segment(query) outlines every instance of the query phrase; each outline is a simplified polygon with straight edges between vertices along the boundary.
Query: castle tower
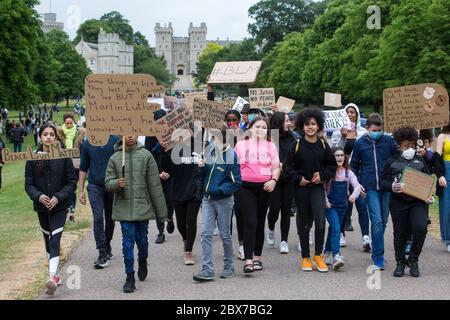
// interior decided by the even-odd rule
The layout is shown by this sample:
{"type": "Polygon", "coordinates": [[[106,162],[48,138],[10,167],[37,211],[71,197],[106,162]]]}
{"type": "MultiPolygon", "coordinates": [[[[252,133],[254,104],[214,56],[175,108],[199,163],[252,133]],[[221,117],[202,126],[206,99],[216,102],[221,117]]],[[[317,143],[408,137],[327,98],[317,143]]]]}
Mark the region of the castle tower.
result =
{"type": "Polygon", "coordinates": [[[55,29],[59,30],[63,30],[64,28],[64,23],[58,22],[57,21],[56,17],[56,13],[52,13],[50,12],[48,13],[44,13],[43,15],[44,21],[43,19],[42,29],[44,33],[46,33],[50,31],[55,29]]]}
{"type": "Polygon", "coordinates": [[[197,63],[199,59],[199,56],[202,50],[206,48],[207,44],[206,38],[207,32],[207,28],[206,23],[202,22],[200,27],[194,27],[191,21],[189,29],[190,48],[189,53],[190,51],[190,73],[197,73],[197,63]]]}
{"type": "Polygon", "coordinates": [[[119,63],[120,39],[118,34],[110,34],[101,29],[98,38],[98,53],[97,72],[105,74],[119,74],[120,72],[119,63]]]}
{"type": "Polygon", "coordinates": [[[156,45],[155,50],[156,55],[160,57],[164,56],[166,63],[166,67],[168,71],[172,72],[172,46],[173,30],[172,25],[173,24],[169,23],[168,27],[161,27],[160,23],[156,23],[155,30],[156,45]]]}

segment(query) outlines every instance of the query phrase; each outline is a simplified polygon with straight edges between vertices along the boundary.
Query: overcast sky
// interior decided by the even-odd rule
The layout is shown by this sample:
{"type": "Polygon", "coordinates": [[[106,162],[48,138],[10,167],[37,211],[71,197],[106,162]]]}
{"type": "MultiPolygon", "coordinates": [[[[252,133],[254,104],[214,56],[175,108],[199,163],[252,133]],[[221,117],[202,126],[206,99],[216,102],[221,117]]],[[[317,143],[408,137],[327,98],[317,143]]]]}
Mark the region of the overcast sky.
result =
{"type": "MultiPolygon", "coordinates": [[[[250,36],[247,31],[247,25],[252,21],[248,16],[248,10],[250,6],[258,2],[258,0],[51,0],[52,12],[57,13],[57,21],[65,23],[64,30],[68,33],[71,39],[75,37],[79,24],[89,19],[99,19],[103,14],[113,11],[118,11],[128,20],[135,31],[139,31],[145,35],[151,46],[155,45],[154,29],[155,23],[159,22],[163,25],[171,22],[174,30],[174,36],[188,36],[188,29],[191,21],[197,27],[202,22],[206,22],[208,29],[207,40],[224,39],[239,40],[250,36]]],[[[41,14],[49,11],[50,5],[50,0],[41,0],[41,4],[35,8],[41,14]]]]}

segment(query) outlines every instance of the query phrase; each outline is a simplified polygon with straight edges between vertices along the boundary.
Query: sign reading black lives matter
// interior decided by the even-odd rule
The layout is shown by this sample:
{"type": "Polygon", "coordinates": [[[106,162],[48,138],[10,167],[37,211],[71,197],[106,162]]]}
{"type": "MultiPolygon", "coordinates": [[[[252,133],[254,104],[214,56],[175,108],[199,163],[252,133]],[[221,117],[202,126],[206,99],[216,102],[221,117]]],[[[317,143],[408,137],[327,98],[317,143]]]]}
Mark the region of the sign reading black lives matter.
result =
{"type": "Polygon", "coordinates": [[[59,144],[49,145],[49,152],[34,153],[31,146],[28,146],[26,152],[21,152],[15,153],[6,148],[2,149],[2,161],[6,163],[22,161],[35,160],[49,160],[67,158],[76,158],[80,157],[80,150],[76,148],[74,149],[61,149],[61,146],[59,144]]]}
{"type": "Polygon", "coordinates": [[[124,75],[102,74],[94,74],[86,77],[85,81],[86,121],[87,136],[90,143],[97,146],[105,145],[108,141],[110,135],[156,136],[159,136],[166,133],[167,127],[156,124],[153,118],[153,112],[160,108],[159,104],[148,103],[148,96],[164,92],[164,87],[156,84],[155,78],[149,75],[140,74],[124,75]]]}
{"type": "Polygon", "coordinates": [[[217,62],[214,67],[210,75],[208,80],[208,84],[247,84],[255,82],[257,76],[261,66],[261,61],[241,61],[239,62],[217,62]]]}
{"type": "Polygon", "coordinates": [[[347,127],[348,129],[350,121],[346,112],[344,108],[340,110],[330,111],[323,111],[325,119],[324,129],[333,130],[342,129],[340,128],[347,127]]]}

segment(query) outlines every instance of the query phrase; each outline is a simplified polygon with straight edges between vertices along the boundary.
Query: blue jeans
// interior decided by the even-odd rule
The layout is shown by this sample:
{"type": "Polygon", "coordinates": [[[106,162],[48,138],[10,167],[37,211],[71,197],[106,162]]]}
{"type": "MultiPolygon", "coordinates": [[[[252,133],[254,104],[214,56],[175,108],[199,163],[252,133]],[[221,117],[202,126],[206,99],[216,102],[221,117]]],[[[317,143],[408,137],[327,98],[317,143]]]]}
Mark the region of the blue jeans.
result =
{"type": "Polygon", "coordinates": [[[347,206],[342,207],[333,207],[326,210],[326,218],[329,224],[328,234],[326,243],[325,248],[325,252],[332,252],[333,256],[340,252],[340,235],[341,225],[344,221],[347,210],[347,206]]]}
{"type": "Polygon", "coordinates": [[[217,219],[217,224],[223,245],[224,253],[223,259],[224,263],[224,270],[234,270],[233,261],[233,255],[232,240],[230,230],[231,217],[234,203],[233,195],[229,197],[217,200],[209,200],[205,197],[203,198],[202,205],[202,224],[201,241],[202,247],[203,269],[204,269],[212,273],[214,272],[213,259],[213,232],[217,219]]]}
{"type": "Polygon", "coordinates": [[[381,191],[373,190],[368,190],[366,200],[367,201],[369,216],[371,223],[372,249],[372,259],[374,263],[378,266],[384,267],[384,232],[388,221],[389,209],[388,210],[390,193],[381,191]]]}
{"type": "Polygon", "coordinates": [[[112,240],[115,226],[115,222],[112,220],[112,216],[113,194],[107,191],[106,190],[104,185],[97,185],[90,182],[87,187],[88,195],[93,215],[93,226],[94,236],[96,244],[96,248],[101,251],[106,250],[112,240]]]}
{"type": "Polygon", "coordinates": [[[17,143],[15,142],[13,143],[14,153],[18,152],[22,152],[22,143],[17,143]]]}
{"type": "MultiPolygon", "coordinates": [[[[450,245],[450,187],[448,187],[443,189],[443,196],[439,197],[439,211],[440,229],[442,242],[446,245],[450,245]]],[[[445,176],[448,186],[450,183],[450,161],[444,161],[445,165],[445,176]]]]}
{"type": "Polygon", "coordinates": [[[121,221],[122,237],[122,248],[124,259],[125,266],[125,270],[127,274],[134,273],[134,246],[136,242],[138,250],[138,255],[139,259],[146,259],[148,256],[148,229],[149,221],[147,220],[145,221],[121,221]]]}

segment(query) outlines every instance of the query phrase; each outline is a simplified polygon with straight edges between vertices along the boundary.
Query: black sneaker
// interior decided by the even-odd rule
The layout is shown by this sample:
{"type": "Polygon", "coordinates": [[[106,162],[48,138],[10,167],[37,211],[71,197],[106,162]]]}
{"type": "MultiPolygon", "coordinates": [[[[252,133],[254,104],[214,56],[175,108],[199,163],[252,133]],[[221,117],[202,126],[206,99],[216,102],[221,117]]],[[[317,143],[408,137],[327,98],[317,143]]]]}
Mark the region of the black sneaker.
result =
{"type": "Polygon", "coordinates": [[[131,293],[135,291],[136,289],[135,282],[134,273],[135,272],[127,274],[127,276],[126,281],[123,287],[123,292],[126,293],[131,293]]]}
{"type": "Polygon", "coordinates": [[[148,258],[139,258],[138,263],[139,264],[138,269],[138,278],[140,281],[144,281],[146,278],[148,274],[147,259],[148,258]]]}
{"type": "Polygon", "coordinates": [[[352,225],[350,224],[349,224],[346,229],[346,231],[350,231],[348,232],[354,231],[354,229],[352,225]]]}
{"type": "Polygon", "coordinates": [[[94,267],[96,269],[102,269],[108,266],[108,261],[105,255],[100,254],[98,258],[96,262],[95,260],[94,267]]]}
{"type": "Polygon", "coordinates": [[[174,232],[175,228],[174,224],[173,219],[169,220],[167,222],[167,231],[170,235],[171,234],[174,232]]]}
{"type": "Polygon", "coordinates": [[[403,277],[405,272],[406,264],[404,261],[399,261],[397,264],[396,269],[394,271],[393,276],[396,277],[403,277]]]}
{"type": "Polygon", "coordinates": [[[419,277],[420,275],[419,267],[418,262],[419,261],[409,261],[408,264],[410,268],[410,275],[413,277],[419,277]]]}
{"type": "Polygon", "coordinates": [[[112,260],[114,256],[112,253],[112,248],[110,244],[106,246],[106,256],[107,260],[112,260]]]}
{"type": "Polygon", "coordinates": [[[163,234],[158,234],[156,239],[155,242],[157,244],[161,244],[165,242],[165,235],[163,234]]]}

